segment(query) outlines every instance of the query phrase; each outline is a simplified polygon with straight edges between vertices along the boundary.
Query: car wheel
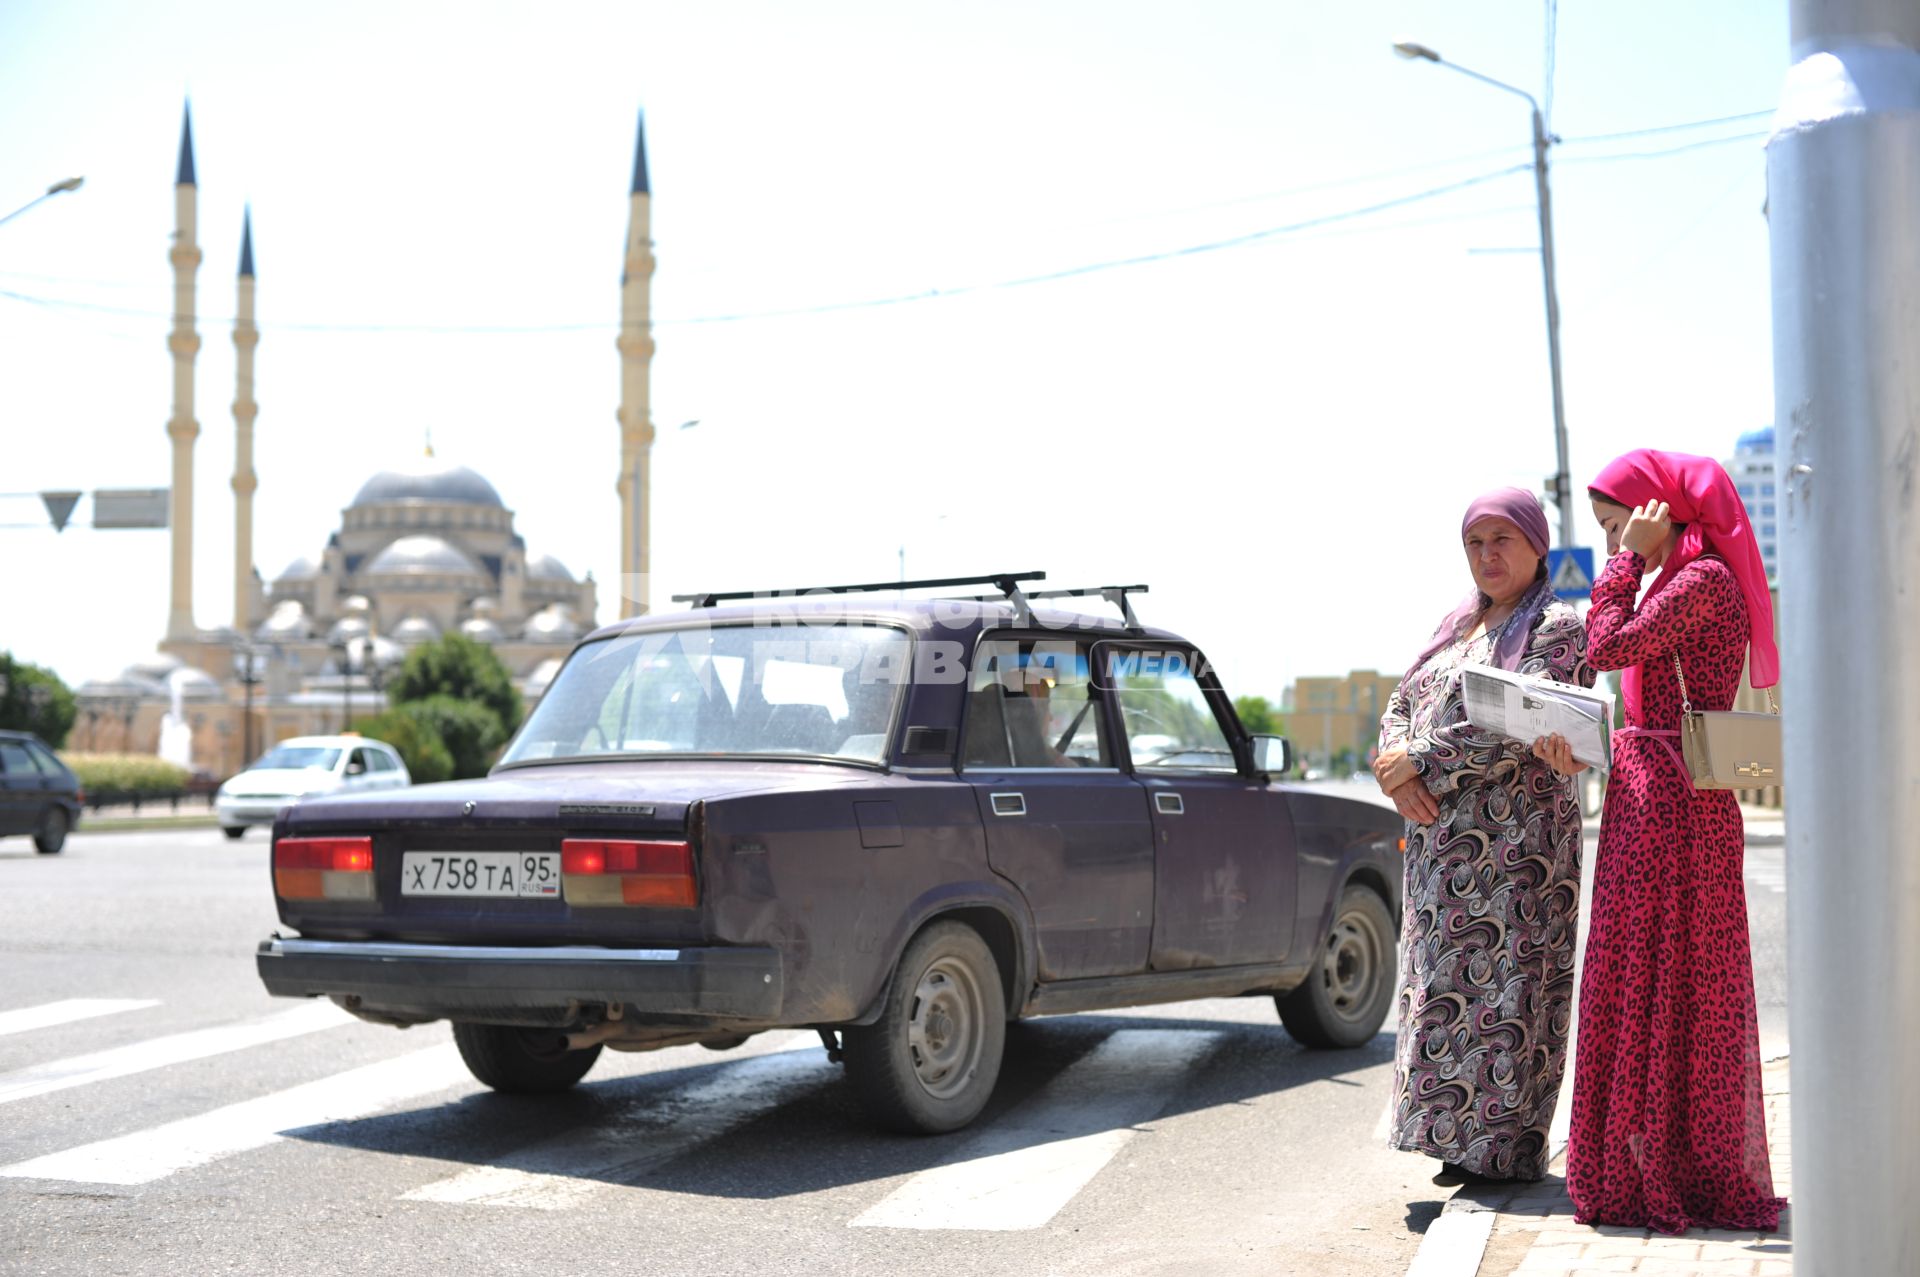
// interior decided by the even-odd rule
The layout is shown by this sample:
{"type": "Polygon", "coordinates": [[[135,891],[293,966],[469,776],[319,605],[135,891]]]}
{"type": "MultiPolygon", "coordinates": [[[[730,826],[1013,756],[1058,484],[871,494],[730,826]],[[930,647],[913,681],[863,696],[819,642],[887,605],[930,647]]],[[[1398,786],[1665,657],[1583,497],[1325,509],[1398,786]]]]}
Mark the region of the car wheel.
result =
{"type": "Polygon", "coordinates": [[[71,822],[65,809],[55,806],[47,810],[34,836],[34,840],[37,851],[42,854],[58,854],[62,849],[71,822]]]}
{"type": "Polygon", "coordinates": [[[1355,884],[1343,891],[1330,932],[1306,981],[1289,993],[1275,998],[1286,1031],[1303,1045],[1314,1048],[1354,1048],[1371,1040],[1385,1021],[1393,996],[1395,943],[1391,917],[1385,903],[1375,891],[1355,884]]]}
{"type": "Polygon", "coordinates": [[[229,840],[233,840],[237,841],[243,837],[246,831],[246,826],[222,826],[222,834],[229,840]]]}
{"type": "Polygon", "coordinates": [[[1004,1048],[1006,1018],[1004,994],[998,968],[985,942],[971,928],[956,922],[937,922],[910,942],[898,965],[879,1018],[873,1025],[849,1027],[842,1036],[848,1076],[861,1103],[876,1123],[901,1133],[928,1134],[953,1131],[970,1123],[986,1104],[997,1080],[1004,1048]]]}
{"type": "Polygon", "coordinates": [[[508,1093],[552,1093],[569,1089],[589,1071],[603,1050],[599,1044],[583,1049],[569,1050],[561,1033],[551,1030],[456,1022],[452,1032],[463,1060],[475,1078],[496,1091],[508,1093]]]}

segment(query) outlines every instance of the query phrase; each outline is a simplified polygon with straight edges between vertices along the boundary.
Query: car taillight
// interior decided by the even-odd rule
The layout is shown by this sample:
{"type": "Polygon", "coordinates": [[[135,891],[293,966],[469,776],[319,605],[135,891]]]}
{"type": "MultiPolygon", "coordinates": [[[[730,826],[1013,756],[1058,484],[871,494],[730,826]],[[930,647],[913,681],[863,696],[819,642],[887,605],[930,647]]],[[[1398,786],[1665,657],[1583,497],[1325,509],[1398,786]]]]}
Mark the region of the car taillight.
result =
{"type": "Polygon", "coordinates": [[[692,907],[698,902],[690,845],[683,841],[639,841],[587,839],[570,839],[562,841],[562,880],[566,901],[576,905],[635,905],[665,907],[692,907]]]}
{"type": "Polygon", "coordinates": [[[371,837],[282,838],[274,843],[273,864],[276,893],[286,899],[372,900],[375,896],[371,837]]]}

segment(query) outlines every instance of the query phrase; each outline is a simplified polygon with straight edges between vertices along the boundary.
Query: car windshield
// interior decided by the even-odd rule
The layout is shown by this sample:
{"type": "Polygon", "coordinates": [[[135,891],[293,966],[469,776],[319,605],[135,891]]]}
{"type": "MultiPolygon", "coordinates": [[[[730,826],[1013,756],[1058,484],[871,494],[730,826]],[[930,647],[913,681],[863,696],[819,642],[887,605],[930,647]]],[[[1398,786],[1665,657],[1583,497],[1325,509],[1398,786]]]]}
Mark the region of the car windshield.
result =
{"type": "Polygon", "coordinates": [[[277,746],[259,759],[250,770],[294,770],[311,769],[331,771],[335,766],[341,754],[341,750],[337,748],[310,746],[277,746]]]}
{"type": "Polygon", "coordinates": [[[883,760],[899,690],[911,678],[911,645],[907,634],[891,627],[849,624],[692,627],[617,636],[580,647],[561,670],[502,759],[502,765],[607,754],[674,756],[796,755],[841,758],[870,763],[883,760]]]}

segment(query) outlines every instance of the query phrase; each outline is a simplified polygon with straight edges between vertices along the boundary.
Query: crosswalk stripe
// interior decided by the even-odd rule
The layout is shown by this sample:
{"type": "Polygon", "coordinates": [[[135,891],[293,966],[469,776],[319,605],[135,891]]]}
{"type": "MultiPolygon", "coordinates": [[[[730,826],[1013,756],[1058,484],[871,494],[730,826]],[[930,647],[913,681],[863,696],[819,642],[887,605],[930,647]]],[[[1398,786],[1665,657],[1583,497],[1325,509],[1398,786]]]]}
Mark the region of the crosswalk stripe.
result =
{"type": "Polygon", "coordinates": [[[609,1183],[631,1182],[642,1174],[838,1076],[839,1070],[818,1050],[788,1044],[765,1054],[716,1066],[717,1074],[669,1096],[640,1099],[593,1127],[570,1132],[517,1151],[494,1164],[477,1167],[404,1193],[404,1200],[551,1210],[566,1209],[609,1183]]]}
{"type": "Polygon", "coordinates": [[[329,1002],[308,1003],[252,1021],[184,1032],[79,1056],[43,1063],[0,1075],[0,1105],[86,1084],[116,1078],[307,1034],[349,1022],[353,1018],[329,1002]]]}
{"type": "Polygon", "coordinates": [[[1113,1032],[1100,1046],[1053,1079],[1042,1091],[971,1141],[952,1160],[915,1175],[888,1196],[850,1222],[853,1226],[925,1229],[1018,1230],[1041,1228],[1098,1174],[1136,1132],[1133,1128],[1159,1115],[1184,1071],[1217,1044],[1219,1033],[1199,1030],[1126,1029],[1113,1032]]]}
{"type": "Polygon", "coordinates": [[[288,1132],[363,1117],[399,1102],[453,1085],[468,1075],[453,1045],[443,1045],[382,1061],[278,1092],[130,1134],[1,1167],[0,1176],[134,1186],[278,1141],[288,1132]]]}
{"type": "Polygon", "coordinates": [[[118,999],[83,999],[59,1001],[0,1013],[0,1036],[64,1024],[121,1012],[137,1010],[160,1005],[158,1000],[118,999]]]}

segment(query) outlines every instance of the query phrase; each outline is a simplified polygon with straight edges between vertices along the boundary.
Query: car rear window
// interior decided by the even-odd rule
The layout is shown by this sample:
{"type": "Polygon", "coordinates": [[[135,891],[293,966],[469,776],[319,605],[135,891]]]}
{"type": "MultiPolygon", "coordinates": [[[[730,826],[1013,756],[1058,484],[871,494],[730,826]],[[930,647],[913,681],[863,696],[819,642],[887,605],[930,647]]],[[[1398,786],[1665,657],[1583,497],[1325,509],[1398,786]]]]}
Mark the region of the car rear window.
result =
{"type": "Polygon", "coordinates": [[[836,624],[797,626],[717,626],[621,635],[583,646],[563,667],[502,759],[502,765],[598,755],[690,756],[709,757],[784,755],[882,761],[901,688],[911,680],[911,644],[906,632],[889,626],[836,624]]]}

